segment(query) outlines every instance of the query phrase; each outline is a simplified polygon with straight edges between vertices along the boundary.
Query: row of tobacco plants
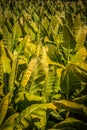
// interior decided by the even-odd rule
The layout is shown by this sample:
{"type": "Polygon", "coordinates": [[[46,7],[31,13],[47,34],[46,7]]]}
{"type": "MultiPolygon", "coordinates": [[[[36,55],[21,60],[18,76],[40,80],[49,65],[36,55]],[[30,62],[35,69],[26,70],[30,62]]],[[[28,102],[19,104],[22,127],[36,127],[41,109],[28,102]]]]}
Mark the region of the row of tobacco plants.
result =
{"type": "Polygon", "coordinates": [[[19,1],[13,0],[0,0],[0,130],[82,130],[86,130],[87,126],[87,29],[86,4],[87,4],[86,0],[82,1],[73,2],[60,0],[46,0],[34,0],[30,1],[26,0],[19,1]]]}

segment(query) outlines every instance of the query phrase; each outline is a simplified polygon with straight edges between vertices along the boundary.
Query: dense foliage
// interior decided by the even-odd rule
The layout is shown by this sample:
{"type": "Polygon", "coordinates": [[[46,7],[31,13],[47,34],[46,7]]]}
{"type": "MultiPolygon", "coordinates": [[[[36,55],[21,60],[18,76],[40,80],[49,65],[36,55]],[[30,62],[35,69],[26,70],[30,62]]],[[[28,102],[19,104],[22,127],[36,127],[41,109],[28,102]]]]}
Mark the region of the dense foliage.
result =
{"type": "Polygon", "coordinates": [[[1,0],[0,3],[0,130],[82,130],[86,130],[87,126],[87,26],[86,11],[87,4],[86,0],[73,1],[67,0],[66,1],[62,0],[34,0],[30,1],[26,0],[19,1],[13,0],[9,0],[8,2],[5,0],[1,0]]]}

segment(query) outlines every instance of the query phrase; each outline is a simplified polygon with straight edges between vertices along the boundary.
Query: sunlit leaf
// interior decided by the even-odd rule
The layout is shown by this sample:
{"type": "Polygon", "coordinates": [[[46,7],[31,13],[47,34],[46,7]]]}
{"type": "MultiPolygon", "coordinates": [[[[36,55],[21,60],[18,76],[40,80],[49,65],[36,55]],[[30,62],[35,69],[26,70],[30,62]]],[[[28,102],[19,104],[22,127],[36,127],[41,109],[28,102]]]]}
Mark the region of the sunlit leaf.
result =
{"type": "Polygon", "coordinates": [[[79,13],[76,17],[76,19],[74,21],[73,32],[75,36],[75,38],[78,33],[81,26],[80,14],[79,13]]]}
{"type": "Polygon", "coordinates": [[[36,58],[33,58],[29,63],[28,67],[25,71],[21,82],[21,84],[24,88],[26,86],[29,79],[31,75],[32,71],[33,71],[36,64],[37,60],[36,58]]]}
{"type": "Polygon", "coordinates": [[[87,95],[82,95],[84,96],[78,97],[73,99],[73,101],[78,103],[81,104],[85,104],[83,105],[87,106],[87,101],[86,103],[87,99],[87,95]]]}
{"type": "Polygon", "coordinates": [[[86,107],[82,104],[80,104],[66,100],[62,100],[58,101],[53,101],[53,104],[59,109],[64,109],[72,111],[76,113],[85,114],[87,115],[87,107],[86,107]]]}
{"type": "Polygon", "coordinates": [[[38,28],[35,22],[32,21],[30,24],[33,28],[35,32],[38,32],[38,28]]]}
{"type": "Polygon", "coordinates": [[[11,92],[11,96],[13,96],[14,87],[15,81],[16,76],[15,78],[17,66],[18,57],[18,53],[15,51],[14,50],[14,54],[13,57],[14,55],[13,60],[12,67],[9,79],[9,91],[11,92]]]}
{"type": "Polygon", "coordinates": [[[84,47],[83,47],[78,50],[80,51],[76,51],[78,52],[74,55],[71,55],[71,61],[76,62],[81,62],[85,61],[87,54],[86,48],[84,47]]]}
{"type": "Polygon", "coordinates": [[[78,50],[82,47],[83,47],[86,37],[87,33],[87,27],[85,26],[81,26],[79,29],[77,34],[76,35],[76,39],[77,43],[76,48],[78,50]]]}
{"type": "Polygon", "coordinates": [[[28,101],[41,101],[42,100],[42,96],[41,98],[40,96],[28,93],[25,93],[25,97],[26,97],[28,101]]]}
{"type": "Polygon", "coordinates": [[[11,67],[10,63],[11,63],[10,59],[7,55],[6,50],[4,46],[3,42],[1,42],[1,47],[0,45],[1,48],[0,49],[1,53],[0,51],[1,55],[0,53],[1,57],[0,58],[2,64],[4,73],[10,73],[11,69],[11,67]]]}
{"type": "Polygon", "coordinates": [[[13,130],[13,127],[15,127],[15,119],[18,115],[18,113],[16,113],[14,114],[9,117],[8,118],[3,124],[0,129],[1,130],[10,130],[8,129],[13,130]]]}

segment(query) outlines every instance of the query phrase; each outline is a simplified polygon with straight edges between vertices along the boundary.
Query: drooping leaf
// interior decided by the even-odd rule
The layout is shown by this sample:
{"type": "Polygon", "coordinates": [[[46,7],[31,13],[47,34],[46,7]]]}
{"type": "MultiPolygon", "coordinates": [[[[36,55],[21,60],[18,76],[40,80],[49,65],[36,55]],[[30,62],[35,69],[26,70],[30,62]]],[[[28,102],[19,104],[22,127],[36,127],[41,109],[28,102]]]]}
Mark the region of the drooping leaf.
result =
{"type": "MultiPolygon", "coordinates": [[[[45,116],[46,113],[44,107],[43,108],[42,104],[34,104],[30,106],[25,109],[18,115],[17,119],[18,125],[21,125],[19,123],[22,123],[23,118],[24,119],[28,119],[29,121],[30,118],[34,119],[35,118],[40,119],[40,123],[38,127],[40,127],[38,128],[44,127],[44,126],[46,122],[46,116],[45,118],[46,114],[45,116]]],[[[24,125],[24,127],[25,127],[25,126],[24,125]]]]}
{"type": "Polygon", "coordinates": [[[26,97],[28,101],[41,101],[42,99],[42,97],[38,95],[36,95],[29,93],[26,92],[25,94],[25,98],[26,97]]]}
{"type": "MultiPolygon", "coordinates": [[[[80,51],[76,51],[78,52],[74,55],[71,55],[71,61],[76,62],[84,62],[86,58],[87,54],[86,48],[84,47],[83,47],[78,50],[80,51]]],[[[80,43],[80,45],[81,45],[81,44],[80,43]]]]}
{"type": "Polygon", "coordinates": [[[74,73],[78,76],[79,80],[83,81],[83,82],[87,83],[87,72],[84,71],[84,68],[83,70],[79,68],[75,67],[73,67],[73,69],[74,73]]]}
{"type": "Polygon", "coordinates": [[[81,80],[81,81],[86,83],[87,82],[86,78],[87,80],[87,70],[86,72],[87,68],[87,64],[83,62],[78,62],[74,64],[72,63],[69,65],[71,66],[74,73],[75,73],[76,77],[78,77],[79,81],[81,80]]]}
{"type": "Polygon", "coordinates": [[[54,110],[56,109],[55,105],[54,105],[51,103],[48,103],[44,104],[34,104],[30,106],[29,106],[22,111],[18,116],[16,120],[17,126],[20,126],[22,123],[22,128],[25,128],[27,124],[26,123],[25,121],[28,121],[28,125],[30,125],[29,122],[29,120],[31,124],[32,120],[34,124],[32,125],[36,125],[39,129],[43,128],[44,130],[46,123],[46,111],[47,109],[54,110]]]}
{"type": "Polygon", "coordinates": [[[63,121],[64,120],[62,116],[55,110],[51,112],[51,115],[56,119],[59,121],[63,121]]]}
{"type": "Polygon", "coordinates": [[[80,104],[84,104],[87,108],[87,95],[82,95],[84,96],[74,98],[72,101],[76,102],[80,104]]]}
{"type": "Polygon", "coordinates": [[[82,129],[86,130],[87,124],[87,123],[85,123],[79,120],[72,118],[67,118],[67,119],[55,125],[54,126],[53,128],[57,129],[70,130],[70,129],[73,130],[77,130],[75,129],[81,130],[82,129]]]}
{"type": "Polygon", "coordinates": [[[87,72],[87,64],[84,62],[78,62],[78,61],[74,63],[72,61],[71,64],[79,69],[85,71],[83,72],[87,72]]]}
{"type": "Polygon", "coordinates": [[[0,126],[2,124],[5,117],[7,113],[9,102],[9,94],[7,94],[7,95],[3,97],[2,101],[0,103],[0,126]]]}
{"type": "Polygon", "coordinates": [[[1,130],[10,130],[8,129],[12,130],[13,130],[13,129],[15,126],[15,118],[17,118],[18,114],[19,113],[16,113],[14,114],[9,117],[8,118],[2,125],[0,129],[1,130]]]}
{"type": "Polygon", "coordinates": [[[53,103],[47,103],[42,105],[46,108],[48,108],[54,110],[57,108],[53,103]]]}
{"type": "Polygon", "coordinates": [[[82,104],[80,104],[66,100],[61,100],[59,101],[53,101],[53,104],[59,109],[65,109],[73,112],[76,113],[84,114],[85,115],[86,114],[87,116],[87,107],[82,104]]]}

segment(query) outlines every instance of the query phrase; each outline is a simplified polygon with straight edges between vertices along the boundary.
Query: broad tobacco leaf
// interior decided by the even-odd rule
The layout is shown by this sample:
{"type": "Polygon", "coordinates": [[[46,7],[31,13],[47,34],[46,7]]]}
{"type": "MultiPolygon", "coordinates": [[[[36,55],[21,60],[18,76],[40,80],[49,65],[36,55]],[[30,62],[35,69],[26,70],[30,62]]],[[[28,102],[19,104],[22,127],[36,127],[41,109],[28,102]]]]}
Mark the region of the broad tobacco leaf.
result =
{"type": "Polygon", "coordinates": [[[64,24],[63,33],[63,37],[64,43],[63,41],[62,46],[68,49],[75,49],[76,45],[76,41],[73,34],[72,33],[69,28],[65,25],[64,24]]]}

